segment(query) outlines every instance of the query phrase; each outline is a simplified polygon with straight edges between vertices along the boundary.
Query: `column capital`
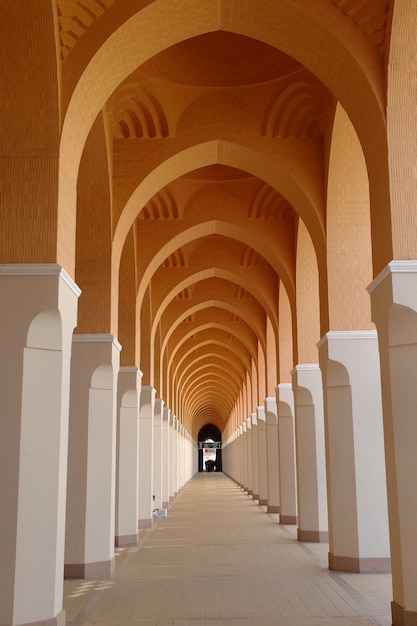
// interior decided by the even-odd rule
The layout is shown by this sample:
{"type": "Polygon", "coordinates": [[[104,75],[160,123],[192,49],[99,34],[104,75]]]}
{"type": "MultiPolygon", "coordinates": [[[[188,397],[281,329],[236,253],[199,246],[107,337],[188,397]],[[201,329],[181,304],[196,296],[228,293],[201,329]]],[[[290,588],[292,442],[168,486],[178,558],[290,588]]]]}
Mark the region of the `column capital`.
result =
{"type": "Polygon", "coordinates": [[[321,338],[317,344],[317,348],[319,349],[325,344],[329,342],[338,341],[366,340],[377,338],[377,333],[376,329],[366,329],[364,330],[337,330],[329,331],[321,338]]]}
{"type": "Polygon", "coordinates": [[[142,379],[143,377],[143,373],[140,369],[135,366],[121,366],[118,371],[122,374],[126,374],[130,373],[135,374],[142,379]]]}
{"type": "Polygon", "coordinates": [[[77,297],[81,296],[82,291],[62,266],[54,263],[49,264],[24,263],[20,264],[0,264],[0,276],[50,276],[58,276],[67,284],[77,297]]]}
{"type": "Polygon", "coordinates": [[[72,339],[73,343],[112,343],[120,352],[122,348],[121,344],[118,341],[112,334],[106,333],[92,333],[80,334],[74,333],[72,339]]]}
{"type": "Polygon", "coordinates": [[[376,277],[370,284],[367,288],[368,293],[371,294],[378,288],[380,284],[384,282],[387,278],[395,274],[417,274],[417,260],[414,259],[410,260],[392,260],[376,277]]]}

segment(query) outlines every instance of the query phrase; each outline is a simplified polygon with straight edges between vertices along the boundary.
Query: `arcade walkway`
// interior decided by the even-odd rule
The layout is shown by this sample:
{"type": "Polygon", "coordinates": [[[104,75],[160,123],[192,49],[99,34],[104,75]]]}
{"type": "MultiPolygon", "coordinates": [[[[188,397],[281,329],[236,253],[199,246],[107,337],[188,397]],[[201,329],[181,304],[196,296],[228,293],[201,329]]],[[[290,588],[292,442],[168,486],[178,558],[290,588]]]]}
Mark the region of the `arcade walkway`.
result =
{"type": "Polygon", "coordinates": [[[157,520],[152,529],[143,532],[139,547],[116,549],[116,572],[111,579],[65,581],[65,606],[68,625],[77,626],[248,626],[369,626],[377,624],[386,626],[390,625],[391,575],[343,574],[327,570],[328,544],[299,543],[295,539],[296,527],[278,525],[278,515],[268,514],[224,474],[207,473],[196,475],[170,509],[167,518],[157,520]]]}

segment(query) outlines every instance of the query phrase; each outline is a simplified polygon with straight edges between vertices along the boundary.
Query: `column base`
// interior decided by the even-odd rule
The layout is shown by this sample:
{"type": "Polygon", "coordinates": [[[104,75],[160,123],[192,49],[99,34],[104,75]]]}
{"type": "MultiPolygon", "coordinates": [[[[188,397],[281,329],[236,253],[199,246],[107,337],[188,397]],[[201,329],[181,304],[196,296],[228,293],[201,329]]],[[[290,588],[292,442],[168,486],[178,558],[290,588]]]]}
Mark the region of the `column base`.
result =
{"type": "Polygon", "coordinates": [[[267,506],[268,502],[267,499],[260,498],[259,501],[259,505],[262,506],[267,506]]]}
{"type": "Polygon", "coordinates": [[[321,543],[328,542],[329,538],[329,534],[328,531],[316,531],[302,530],[298,528],[297,537],[298,541],[308,542],[321,543]]]}
{"type": "Polygon", "coordinates": [[[149,518],[144,518],[146,519],[139,519],[138,522],[138,527],[139,529],[143,529],[152,527],[153,523],[153,518],[147,519],[149,518]]]}
{"type": "Polygon", "coordinates": [[[115,546],[118,547],[126,546],[131,545],[136,545],[138,542],[138,535],[136,532],[135,534],[116,536],[115,539],[115,546]]]}
{"type": "Polygon", "coordinates": [[[280,518],[280,524],[289,525],[296,525],[297,523],[297,516],[295,515],[282,515],[281,513],[280,518]]]}
{"type": "Polygon", "coordinates": [[[268,513],[272,513],[279,514],[280,512],[280,506],[274,505],[267,505],[267,511],[268,513]]]}
{"type": "Polygon", "coordinates": [[[249,489],[244,489],[246,490],[248,495],[252,496],[253,492],[253,491],[249,489]]]}
{"type": "Polygon", "coordinates": [[[403,608],[393,601],[392,601],[391,605],[392,621],[392,626],[417,626],[417,611],[410,611],[403,608]]]}
{"type": "Polygon", "coordinates": [[[391,572],[391,562],[390,558],[365,558],[353,557],[337,556],[329,552],[328,555],[329,570],[340,571],[355,573],[387,573],[391,572]]]}
{"type": "Polygon", "coordinates": [[[20,626],[65,626],[66,622],[66,611],[62,610],[56,617],[45,620],[41,620],[33,622],[26,623],[20,626]]]}
{"type": "Polygon", "coordinates": [[[169,501],[164,501],[162,504],[162,508],[168,509],[170,504],[169,501]]]}
{"type": "Polygon", "coordinates": [[[115,566],[115,559],[114,557],[108,561],[90,563],[70,564],[65,564],[64,569],[64,579],[82,579],[100,577],[109,576],[114,572],[115,566]]]}
{"type": "Polygon", "coordinates": [[[258,500],[259,498],[259,494],[256,494],[252,493],[252,499],[254,500],[258,500]]]}

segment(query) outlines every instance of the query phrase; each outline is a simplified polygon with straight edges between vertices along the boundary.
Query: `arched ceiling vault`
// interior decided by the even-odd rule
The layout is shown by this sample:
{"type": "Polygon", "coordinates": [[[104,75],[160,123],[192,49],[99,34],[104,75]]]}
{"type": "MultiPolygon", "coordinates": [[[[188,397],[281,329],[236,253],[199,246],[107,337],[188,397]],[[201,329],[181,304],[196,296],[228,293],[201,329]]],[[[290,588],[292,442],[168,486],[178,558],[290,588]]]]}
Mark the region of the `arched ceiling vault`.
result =
{"type": "MultiPolygon", "coordinates": [[[[237,315],[252,325],[254,330],[259,336],[264,336],[265,314],[270,318],[275,333],[277,333],[278,323],[277,312],[275,308],[278,295],[276,274],[267,282],[265,272],[243,270],[238,274],[234,272],[211,267],[206,270],[196,271],[187,280],[181,281],[169,291],[167,286],[167,296],[161,304],[156,309],[151,332],[154,336],[160,324],[163,337],[163,344],[166,343],[179,321],[202,308],[202,303],[209,306],[209,299],[221,302],[223,307],[229,309],[231,313],[237,315]],[[243,299],[246,306],[241,307],[243,299]],[[196,290],[195,286],[202,286],[196,290]],[[250,275],[251,281],[247,282],[250,275]]],[[[172,283],[172,274],[166,278],[172,283]]],[[[178,278],[181,279],[181,273],[179,272],[178,278]]],[[[157,297],[154,304],[158,305],[157,297]]],[[[158,288],[163,283],[161,279],[158,288]]]]}
{"type": "MultiPolygon", "coordinates": [[[[368,167],[373,201],[379,212],[373,227],[389,233],[385,168],[380,157],[385,149],[384,55],[389,7],[389,0],[322,0],[319,12],[312,0],[265,0],[261,3],[202,0],[182,0],[173,6],[172,0],[56,0],[62,70],[62,134],[59,181],[59,261],[69,269],[73,266],[71,236],[75,239],[76,191],[82,153],[89,135],[89,151],[107,145],[110,198],[101,225],[111,236],[111,257],[104,261],[111,289],[110,330],[136,345],[124,353],[135,354],[147,377],[161,387],[157,391],[195,438],[202,427],[210,422],[223,431],[236,407],[262,402],[267,368],[276,368],[265,355],[280,352],[278,303],[281,287],[286,290],[293,318],[286,331],[295,335],[297,234],[300,219],[308,231],[317,259],[320,293],[326,296],[326,183],[329,139],[337,102],[344,107],[360,139],[368,167]],[[100,115],[97,136],[90,132],[100,115]],[[129,327],[136,312],[135,333],[129,327]],[[265,330],[270,322],[274,337],[265,330]],[[382,183],[372,188],[373,177],[382,183]]],[[[98,217],[89,217],[87,207],[81,215],[86,239],[98,217]]],[[[389,243],[376,248],[381,258],[389,253],[389,243]]],[[[320,310],[322,326],[326,331],[326,309],[320,310]]]]}

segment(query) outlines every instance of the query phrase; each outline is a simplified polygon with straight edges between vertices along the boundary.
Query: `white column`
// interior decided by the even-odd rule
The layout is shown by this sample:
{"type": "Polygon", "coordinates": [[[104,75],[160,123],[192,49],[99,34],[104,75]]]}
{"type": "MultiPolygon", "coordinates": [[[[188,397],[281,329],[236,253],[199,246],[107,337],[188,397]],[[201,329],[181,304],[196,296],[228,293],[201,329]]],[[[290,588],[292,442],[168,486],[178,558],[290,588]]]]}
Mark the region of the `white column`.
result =
{"type": "Polygon", "coordinates": [[[170,467],[169,476],[169,499],[171,503],[174,499],[175,493],[175,482],[174,459],[174,432],[176,419],[173,413],[170,412],[169,417],[169,463],[170,467]]]}
{"type": "Polygon", "coordinates": [[[65,558],[65,577],[70,578],[84,578],[110,574],[114,568],[115,517],[116,429],[117,383],[121,346],[111,334],[80,334],[73,336],[71,371],[67,504],[65,558]]]}
{"type": "Polygon", "coordinates": [[[175,415],[174,417],[173,428],[173,476],[174,498],[176,498],[178,494],[178,474],[179,476],[178,467],[178,432],[179,422],[175,415]]]}
{"type": "Polygon", "coordinates": [[[62,267],[55,265],[20,264],[16,265],[0,265],[0,408],[2,433],[0,439],[0,502],[1,518],[0,551],[2,563],[0,570],[0,623],[9,625],[37,623],[53,626],[66,623],[63,607],[63,583],[66,485],[67,473],[69,383],[72,333],[77,321],[77,303],[80,291],[62,267]]]}
{"type": "Polygon", "coordinates": [[[326,481],[324,435],[323,395],[321,370],[317,364],[298,364],[292,373],[295,405],[296,449],[297,475],[298,521],[298,539],[302,541],[320,542],[328,540],[328,527],[326,481]]]}
{"type": "Polygon", "coordinates": [[[162,429],[162,419],[164,407],[164,401],[158,397],[155,401],[154,421],[153,430],[153,484],[154,508],[162,508],[162,429]]]}
{"type": "Polygon", "coordinates": [[[267,451],[267,474],[268,494],[267,511],[270,513],[280,513],[279,464],[278,429],[277,405],[275,397],[269,397],[265,399],[264,406],[266,421],[267,451]]]}
{"type": "Polygon", "coordinates": [[[259,483],[259,505],[264,505],[265,507],[268,503],[268,493],[267,470],[267,442],[266,419],[264,406],[257,406],[257,421],[258,443],[258,461],[259,483]]]}
{"type": "Polygon", "coordinates": [[[285,524],[297,524],[297,500],[295,446],[294,403],[294,397],[291,383],[280,383],[276,388],[276,392],[278,419],[279,464],[280,492],[280,523],[285,524]]]}
{"type": "Polygon", "coordinates": [[[139,430],[139,489],[138,512],[138,528],[146,528],[152,526],[153,520],[153,431],[156,390],[152,386],[146,385],[142,385],[140,399],[139,430]]]}
{"type": "Polygon", "coordinates": [[[240,425],[236,431],[236,461],[237,459],[235,478],[239,486],[243,487],[242,476],[243,455],[242,444],[242,426],[240,425]]]}
{"type": "Polygon", "coordinates": [[[377,335],[375,330],[365,331],[331,331],[319,342],[319,357],[323,380],[328,492],[329,530],[329,569],[356,572],[390,572],[390,559],[381,394],[380,371],[377,335]]]}
{"type": "Polygon", "coordinates": [[[380,357],[387,485],[393,589],[392,618],[394,626],[417,624],[417,569],[415,565],[415,556],[417,552],[417,492],[416,487],[417,465],[417,422],[416,417],[417,395],[416,373],[417,369],[417,260],[407,261],[392,261],[373,282],[368,289],[371,295],[372,317],[377,327],[380,357]]]}
{"type": "Polygon", "coordinates": [[[115,541],[117,546],[129,545],[137,543],[138,535],[138,488],[139,466],[139,412],[142,372],[136,367],[125,366],[120,368],[118,379],[118,437],[116,493],[116,514],[115,541]]]}
{"type": "Polygon", "coordinates": [[[241,443],[242,465],[242,487],[246,492],[248,488],[248,472],[247,449],[247,425],[244,421],[241,426],[241,443]]]}
{"type": "Polygon", "coordinates": [[[247,434],[246,445],[247,453],[246,451],[247,467],[247,491],[248,495],[253,495],[253,465],[252,442],[252,420],[249,416],[246,420],[247,434]]]}
{"type": "Polygon", "coordinates": [[[178,472],[179,470],[178,479],[178,491],[180,492],[184,485],[184,429],[181,423],[179,423],[178,430],[178,472]]]}
{"type": "Polygon", "coordinates": [[[255,412],[251,414],[252,431],[251,433],[252,455],[252,490],[253,488],[252,498],[255,500],[259,500],[259,462],[258,439],[258,431],[257,416],[255,412]]]}
{"type": "Polygon", "coordinates": [[[164,407],[163,411],[162,428],[162,508],[169,508],[169,481],[171,469],[170,465],[169,446],[169,430],[170,410],[168,407],[164,407]]]}

